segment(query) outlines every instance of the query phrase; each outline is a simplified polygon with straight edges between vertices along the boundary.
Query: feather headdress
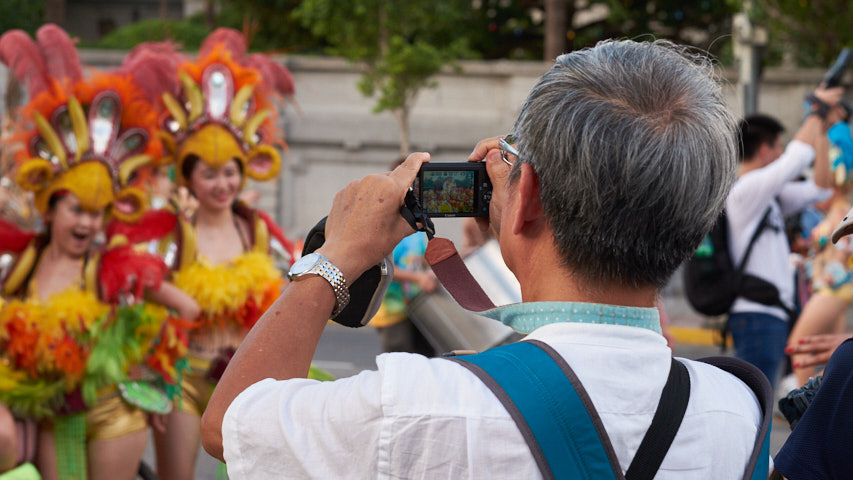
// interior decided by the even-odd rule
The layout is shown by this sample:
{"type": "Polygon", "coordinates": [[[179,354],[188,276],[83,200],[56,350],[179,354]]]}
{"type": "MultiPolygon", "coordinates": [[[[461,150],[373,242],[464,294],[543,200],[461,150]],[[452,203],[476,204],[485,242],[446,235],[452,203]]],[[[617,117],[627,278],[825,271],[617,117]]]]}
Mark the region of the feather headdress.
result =
{"type": "Polygon", "coordinates": [[[168,114],[163,123],[163,139],[167,154],[175,163],[178,182],[185,184],[188,180],[183,178],[182,165],[188,157],[195,156],[216,169],[233,159],[239,161],[245,175],[255,180],[268,180],[274,178],[280,169],[281,158],[273,143],[284,144],[273,139],[280,133],[276,127],[275,109],[270,100],[277,94],[289,97],[294,93],[293,78],[286,68],[262,54],[247,55],[247,45],[243,35],[233,29],[219,28],[205,39],[195,62],[187,62],[178,69],[181,90],[177,96],[165,92],[163,98],[168,114]]]}
{"type": "Polygon", "coordinates": [[[143,190],[134,186],[140,171],[160,158],[163,146],[156,134],[158,122],[157,102],[164,91],[176,91],[174,76],[169,74],[169,61],[176,65],[175,55],[142,50],[130,55],[116,72],[97,75],[88,80],[82,80],[82,67],[72,41],[61,28],[50,24],[39,28],[35,42],[22,31],[9,31],[0,38],[0,57],[29,88],[30,101],[22,110],[22,120],[11,139],[25,145],[17,154],[18,172],[17,181],[23,188],[34,192],[36,208],[43,214],[47,211],[50,198],[57,192],[68,191],[74,194],[86,210],[97,211],[110,207],[112,215],[121,221],[132,222],[142,215],[148,202],[143,190]]]}

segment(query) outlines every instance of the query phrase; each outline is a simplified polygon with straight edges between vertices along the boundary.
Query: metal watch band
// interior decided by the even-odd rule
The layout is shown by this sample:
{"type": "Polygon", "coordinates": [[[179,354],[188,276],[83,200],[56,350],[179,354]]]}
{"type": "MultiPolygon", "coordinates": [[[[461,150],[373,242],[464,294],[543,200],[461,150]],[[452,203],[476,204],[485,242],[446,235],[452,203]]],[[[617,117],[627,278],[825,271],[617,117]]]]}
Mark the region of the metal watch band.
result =
{"type": "Polygon", "coordinates": [[[306,273],[312,273],[320,276],[327,280],[332,287],[336,298],[336,304],[331,316],[331,319],[335,317],[346,307],[350,300],[350,295],[344,278],[340,270],[325,257],[319,254],[316,254],[323,260],[319,262],[306,273]]]}

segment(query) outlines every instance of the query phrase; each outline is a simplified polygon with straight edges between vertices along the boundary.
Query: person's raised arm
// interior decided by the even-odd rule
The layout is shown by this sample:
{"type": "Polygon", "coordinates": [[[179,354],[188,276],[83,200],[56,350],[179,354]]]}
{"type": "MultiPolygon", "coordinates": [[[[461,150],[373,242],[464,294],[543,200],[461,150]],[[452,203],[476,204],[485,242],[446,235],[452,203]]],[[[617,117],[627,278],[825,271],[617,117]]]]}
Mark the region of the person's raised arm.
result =
{"type": "Polygon", "coordinates": [[[794,139],[808,143],[814,147],[816,152],[814,167],[814,183],[825,190],[834,187],[829,157],[829,142],[827,136],[828,129],[843,118],[844,114],[843,108],[840,104],[843,88],[837,87],[832,89],[819,89],[815,91],[815,96],[827,106],[826,118],[822,119],[816,115],[809,115],[794,139]]]}
{"type": "MultiPolygon", "coordinates": [[[[254,383],[267,378],[282,380],[307,377],[315,349],[327,321],[335,306],[335,296],[331,285],[321,276],[307,276],[291,283],[251,330],[229,363],[211,398],[202,420],[202,442],[207,452],[219,459],[223,459],[222,436],[222,422],[228,407],[239,394],[254,383]]],[[[351,183],[336,195],[326,225],[326,242],[318,251],[340,270],[347,282],[353,281],[369,268],[385,258],[403,238],[412,233],[412,229],[399,213],[407,190],[412,184],[422,163],[430,157],[425,153],[414,153],[393,172],[369,176],[351,183]]]]}

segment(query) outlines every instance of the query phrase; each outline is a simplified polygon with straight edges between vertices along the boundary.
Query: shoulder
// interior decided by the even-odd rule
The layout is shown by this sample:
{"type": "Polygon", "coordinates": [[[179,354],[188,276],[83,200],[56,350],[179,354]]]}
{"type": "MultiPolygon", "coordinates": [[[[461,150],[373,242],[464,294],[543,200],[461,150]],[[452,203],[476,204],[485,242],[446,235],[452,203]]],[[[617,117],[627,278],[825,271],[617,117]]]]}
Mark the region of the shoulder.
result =
{"type": "Polygon", "coordinates": [[[717,367],[703,362],[678,358],[688,369],[691,381],[691,404],[688,408],[688,412],[697,414],[705,412],[721,412],[740,419],[747,425],[759,426],[761,422],[761,412],[757,397],[750,387],[734,375],[717,367]]]}
{"type": "Polygon", "coordinates": [[[284,234],[282,230],[264,210],[252,208],[239,200],[234,207],[234,212],[238,219],[248,227],[253,250],[263,253],[270,253],[276,261],[277,266],[285,268],[293,264],[294,248],[292,243],[284,234]]]}
{"type": "Polygon", "coordinates": [[[830,373],[834,373],[837,371],[846,377],[853,377],[853,337],[840,344],[832,355],[826,366],[825,377],[830,373]]]}

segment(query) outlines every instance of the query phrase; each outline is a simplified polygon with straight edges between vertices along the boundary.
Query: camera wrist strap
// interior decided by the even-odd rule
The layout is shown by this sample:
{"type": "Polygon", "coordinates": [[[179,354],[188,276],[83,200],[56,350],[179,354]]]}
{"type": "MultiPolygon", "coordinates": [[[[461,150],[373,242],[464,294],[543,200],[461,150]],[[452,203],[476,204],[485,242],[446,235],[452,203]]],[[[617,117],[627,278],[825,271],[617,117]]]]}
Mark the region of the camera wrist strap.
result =
{"type": "Polygon", "coordinates": [[[425,232],[429,240],[425,254],[425,258],[443,287],[447,290],[460,306],[469,311],[479,312],[495,308],[494,304],[470,272],[452,242],[446,238],[435,237],[435,230],[433,222],[426,214],[413,194],[411,190],[406,194],[404,207],[402,207],[400,213],[413,229],[425,232]]]}

